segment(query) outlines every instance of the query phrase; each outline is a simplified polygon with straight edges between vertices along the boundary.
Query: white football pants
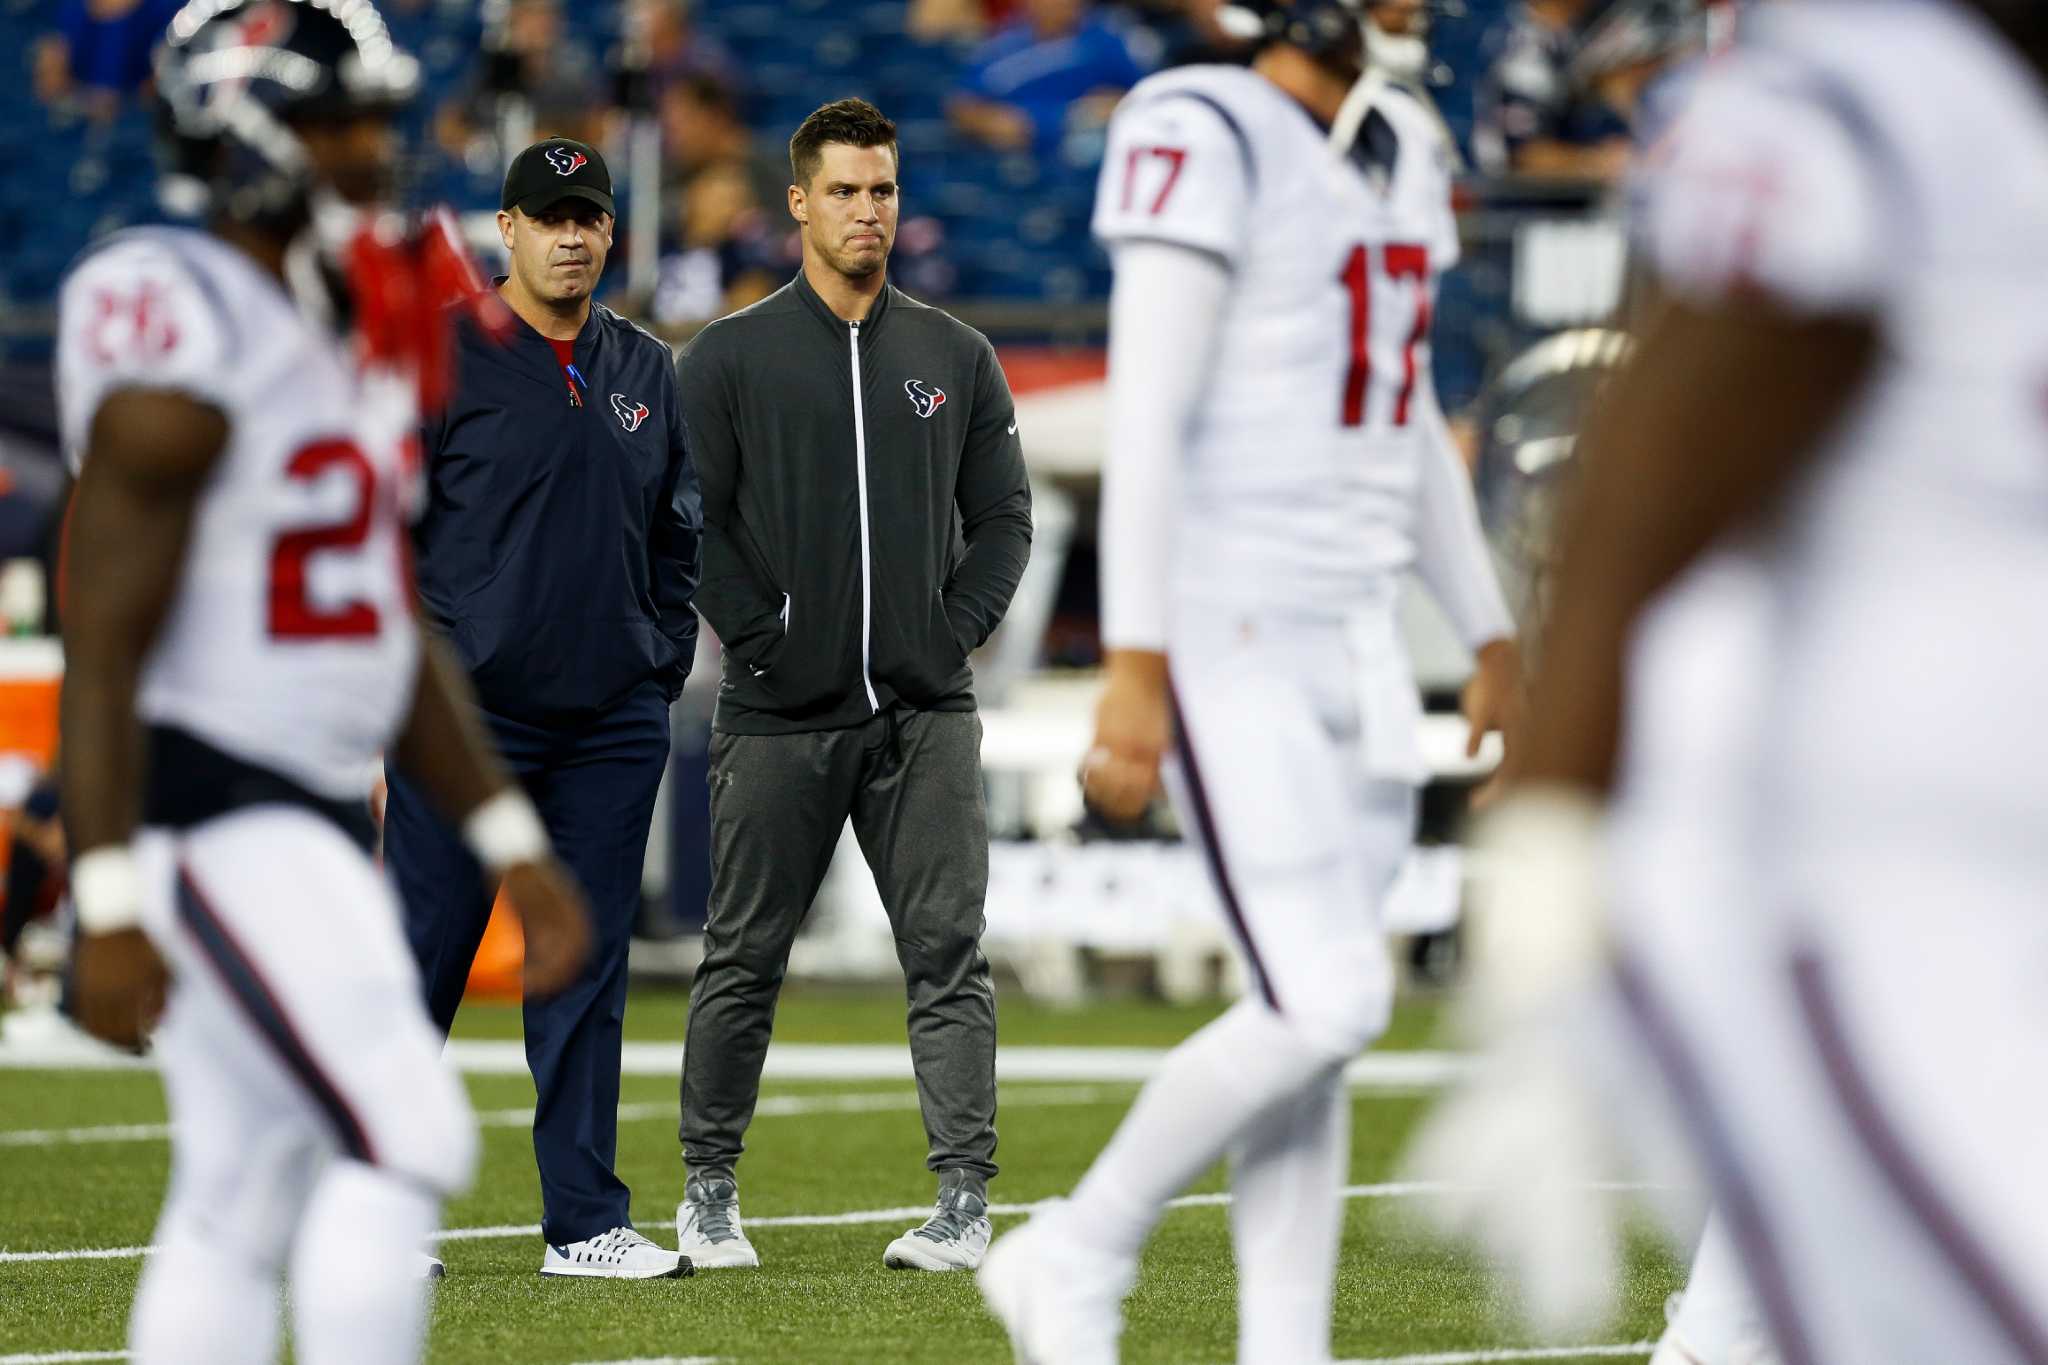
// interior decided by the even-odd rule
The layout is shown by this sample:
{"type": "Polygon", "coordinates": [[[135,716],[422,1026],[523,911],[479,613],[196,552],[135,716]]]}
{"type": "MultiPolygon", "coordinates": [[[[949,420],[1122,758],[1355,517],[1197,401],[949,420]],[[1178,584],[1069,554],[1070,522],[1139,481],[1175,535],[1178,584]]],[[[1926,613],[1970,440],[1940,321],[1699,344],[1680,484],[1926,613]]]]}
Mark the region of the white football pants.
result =
{"type": "Polygon", "coordinates": [[[425,1293],[416,1254],[437,1223],[441,1198],[468,1185],[477,1156],[476,1127],[464,1091],[442,1061],[389,884],[365,853],[327,820],[297,808],[263,805],[178,833],[146,829],[136,842],[145,888],[144,926],[173,974],[172,996],[155,1039],[174,1127],[171,1185],[130,1323],[130,1347],[137,1362],[266,1362],[277,1356],[279,1284],[289,1260],[296,1357],[313,1365],[347,1361],[373,1365],[416,1361],[421,1352],[425,1293]]]}

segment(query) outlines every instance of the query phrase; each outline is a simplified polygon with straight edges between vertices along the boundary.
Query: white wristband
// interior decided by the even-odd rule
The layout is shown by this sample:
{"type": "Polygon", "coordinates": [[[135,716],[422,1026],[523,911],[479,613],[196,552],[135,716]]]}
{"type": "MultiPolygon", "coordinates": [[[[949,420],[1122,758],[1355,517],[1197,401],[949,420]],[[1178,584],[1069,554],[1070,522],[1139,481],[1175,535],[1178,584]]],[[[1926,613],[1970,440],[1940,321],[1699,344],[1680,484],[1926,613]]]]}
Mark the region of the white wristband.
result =
{"type": "Polygon", "coordinates": [[[463,822],[464,837],[475,856],[490,872],[499,873],[516,864],[539,861],[550,854],[551,846],[546,830],[530,801],[517,788],[508,788],[477,806],[463,822]]]}
{"type": "Polygon", "coordinates": [[[88,851],[71,863],[70,888],[80,930],[87,935],[109,934],[134,928],[140,923],[141,883],[132,854],[127,845],[106,845],[88,851]]]}

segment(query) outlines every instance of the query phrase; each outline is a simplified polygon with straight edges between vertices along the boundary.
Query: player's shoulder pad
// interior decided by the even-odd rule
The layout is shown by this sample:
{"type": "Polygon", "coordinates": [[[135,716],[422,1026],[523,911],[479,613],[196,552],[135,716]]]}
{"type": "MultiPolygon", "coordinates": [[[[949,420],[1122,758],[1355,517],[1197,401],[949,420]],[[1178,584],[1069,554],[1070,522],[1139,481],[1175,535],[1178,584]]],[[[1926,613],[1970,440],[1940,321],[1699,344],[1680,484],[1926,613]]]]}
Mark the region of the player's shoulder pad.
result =
{"type": "Polygon", "coordinates": [[[1453,174],[1452,148],[1447,131],[1437,116],[1415,92],[1399,85],[1387,85],[1373,105],[1394,129],[1402,154],[1424,157],[1437,174],[1447,179],[1453,174]]]}
{"type": "Polygon", "coordinates": [[[255,265],[241,261],[233,249],[200,231],[173,227],[146,227],[121,230],[89,246],[74,260],[59,289],[60,328],[101,327],[104,314],[131,317],[147,352],[182,350],[188,355],[205,350],[221,361],[231,359],[243,340],[231,294],[255,265]]]}
{"type": "Polygon", "coordinates": [[[1258,163],[1255,140],[1276,96],[1285,99],[1270,82],[1242,67],[1217,65],[1194,65],[1164,71],[1146,78],[1131,90],[1117,108],[1111,131],[1112,142],[1170,138],[1182,146],[1194,142],[1231,143],[1249,184],[1256,182],[1258,163]]]}

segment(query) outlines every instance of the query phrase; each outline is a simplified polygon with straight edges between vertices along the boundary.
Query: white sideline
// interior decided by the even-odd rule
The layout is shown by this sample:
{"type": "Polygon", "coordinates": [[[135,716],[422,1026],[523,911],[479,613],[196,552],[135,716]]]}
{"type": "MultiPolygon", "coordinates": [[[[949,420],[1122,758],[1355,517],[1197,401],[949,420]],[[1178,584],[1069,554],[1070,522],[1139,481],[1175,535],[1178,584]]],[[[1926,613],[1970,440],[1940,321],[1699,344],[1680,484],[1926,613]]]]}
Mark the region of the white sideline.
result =
{"type": "MultiPolygon", "coordinates": [[[[915,1111],[920,1107],[913,1091],[823,1096],[773,1096],[758,1101],[756,1116],[779,1117],[835,1113],[862,1113],[915,1111]]],[[[0,1148],[168,1140],[173,1126],[157,1123],[53,1129],[0,1130],[0,1148]]],[[[1079,1106],[1117,1101],[1129,1097],[1123,1089],[1103,1086],[1038,1087],[1016,1091],[1002,1099],[1005,1107],[1079,1106]]],[[[532,1125],[534,1109],[527,1107],[476,1111],[478,1123],[483,1128],[523,1128],[532,1125]]],[[[672,1102],[620,1104],[620,1123],[676,1118],[678,1106],[672,1102]]]]}
{"type": "MultiPolygon", "coordinates": [[[[1495,1365],[1499,1363],[1596,1358],[1630,1358],[1646,1356],[1655,1349],[1652,1342],[1549,1348],[1511,1348],[1344,1360],[1337,1365],[1495,1365]]],[[[126,1361],[130,1355],[125,1351],[102,1352],[68,1352],[0,1356],[0,1365],[70,1365],[74,1362],[126,1361]]],[[[606,1362],[585,1362],[581,1365],[726,1365],[726,1357],[638,1357],[606,1362]]]]}
{"type": "Polygon", "coordinates": [[[1655,1342],[1593,1345],[1571,1347],[1509,1348],[1422,1354],[1340,1361],[1336,1365],[1493,1365],[1497,1362],[1517,1362],[1559,1360],[1574,1360],[1590,1357],[1634,1358],[1651,1354],[1655,1348],[1655,1342]]]}
{"type": "MultiPolygon", "coordinates": [[[[1150,1078],[1168,1053],[1168,1048],[1003,1046],[997,1052],[997,1074],[1001,1081],[1141,1082],[1150,1078]]],[[[909,1050],[904,1045],[778,1044],[770,1046],[763,1072],[764,1080],[908,1080],[913,1078],[909,1050]]],[[[1457,1054],[1437,1051],[1394,1051],[1363,1054],[1346,1071],[1353,1086],[1397,1090],[1431,1089],[1445,1085],[1463,1073],[1469,1061],[1457,1054]]],[[[84,1049],[74,1043],[0,1038],[0,1068],[89,1071],[152,1069],[154,1062],[101,1048],[84,1049]]],[[[473,1075],[527,1075],[528,1067],[522,1042],[508,1040],[454,1040],[445,1055],[458,1070],[473,1075]]],[[[622,1047],[622,1075],[680,1075],[681,1043],[629,1042],[622,1047]]]]}
{"type": "MultiPolygon", "coordinates": [[[[1654,1348],[1653,1342],[1557,1348],[1514,1348],[1346,1360],[1337,1365],[1494,1365],[1501,1362],[1516,1362],[1579,1359],[1589,1357],[1631,1358],[1648,1355],[1654,1348]]],[[[126,1351],[105,1352],[67,1352],[0,1356],[0,1365],[70,1365],[74,1362],[126,1361],[129,1357],[126,1351]]],[[[635,1357],[611,1362],[585,1362],[581,1365],[723,1365],[724,1357],[677,1357],[635,1357]]]]}
{"type": "MultiPolygon", "coordinates": [[[[746,1218],[748,1227],[810,1227],[862,1225],[920,1218],[930,1213],[930,1205],[864,1210],[830,1214],[805,1214],[746,1218]]],[[[48,1251],[0,1251],[0,1264],[137,1258],[151,1253],[151,1246],[48,1251]]],[[[1405,1198],[1446,1192],[1457,1187],[1444,1182],[1396,1181],[1347,1186],[1342,1192],[1346,1200],[1405,1198]]],[[[436,1235],[439,1242],[541,1236],[539,1224],[500,1225],[444,1230],[436,1235]]],[[[1220,1192],[1183,1196],[1169,1202],[1169,1209],[1225,1206],[1231,1202],[1231,1195],[1220,1192]]],[[[1636,1182],[1595,1182],[1586,1188],[1590,1193],[1635,1192],[1656,1187],[1636,1182]]],[[[993,1216],[1028,1214],[1039,1205],[1035,1203],[990,1204],[988,1211],[993,1216]]]]}

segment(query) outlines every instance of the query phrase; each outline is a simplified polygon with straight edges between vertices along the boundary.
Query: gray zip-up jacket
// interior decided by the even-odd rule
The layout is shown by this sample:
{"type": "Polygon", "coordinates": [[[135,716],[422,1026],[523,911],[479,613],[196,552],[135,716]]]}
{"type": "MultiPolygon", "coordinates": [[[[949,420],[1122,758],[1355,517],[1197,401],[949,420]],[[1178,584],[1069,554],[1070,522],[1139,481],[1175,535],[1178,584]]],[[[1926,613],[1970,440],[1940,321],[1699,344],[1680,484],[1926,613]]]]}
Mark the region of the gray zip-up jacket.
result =
{"type": "Polygon", "coordinates": [[[700,332],[679,360],[679,393],[704,498],[704,572],[693,602],[727,650],[714,728],[733,734],[773,734],[847,727],[896,704],[929,710],[974,709],[968,656],[1001,622],[1027,561],[1031,536],[1030,495],[1009,387],[987,338],[947,314],[886,287],[863,322],[839,320],[800,273],[788,287],[700,332]]]}

